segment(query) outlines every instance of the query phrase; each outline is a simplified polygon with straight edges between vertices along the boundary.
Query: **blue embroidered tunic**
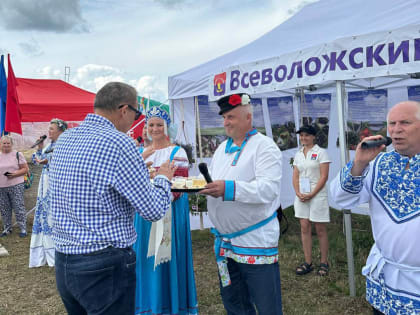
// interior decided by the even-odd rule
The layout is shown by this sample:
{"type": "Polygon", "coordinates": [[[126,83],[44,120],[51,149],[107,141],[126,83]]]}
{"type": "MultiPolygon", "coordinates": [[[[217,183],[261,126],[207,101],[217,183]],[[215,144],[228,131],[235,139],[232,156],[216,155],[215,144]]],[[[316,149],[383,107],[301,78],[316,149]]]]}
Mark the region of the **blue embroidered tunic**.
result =
{"type": "Polygon", "coordinates": [[[360,203],[369,202],[373,236],[375,241],[362,272],[366,277],[366,299],[372,306],[385,314],[420,314],[420,253],[419,249],[420,233],[420,153],[411,158],[401,155],[395,151],[380,154],[359,177],[353,177],[350,172],[352,167],[351,161],[334,180],[330,187],[332,197],[342,208],[350,208],[360,203]]]}

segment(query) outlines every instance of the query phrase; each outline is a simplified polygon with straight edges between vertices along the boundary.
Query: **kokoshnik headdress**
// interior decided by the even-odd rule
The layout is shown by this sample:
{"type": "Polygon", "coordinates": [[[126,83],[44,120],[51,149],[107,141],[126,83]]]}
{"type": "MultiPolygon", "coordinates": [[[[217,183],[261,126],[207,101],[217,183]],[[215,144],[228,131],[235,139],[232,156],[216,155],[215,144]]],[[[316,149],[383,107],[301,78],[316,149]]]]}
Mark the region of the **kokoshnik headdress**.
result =
{"type": "Polygon", "coordinates": [[[146,122],[151,118],[156,117],[162,119],[166,122],[167,125],[170,125],[171,121],[170,117],[168,112],[157,106],[153,106],[147,113],[146,118],[146,122]]]}

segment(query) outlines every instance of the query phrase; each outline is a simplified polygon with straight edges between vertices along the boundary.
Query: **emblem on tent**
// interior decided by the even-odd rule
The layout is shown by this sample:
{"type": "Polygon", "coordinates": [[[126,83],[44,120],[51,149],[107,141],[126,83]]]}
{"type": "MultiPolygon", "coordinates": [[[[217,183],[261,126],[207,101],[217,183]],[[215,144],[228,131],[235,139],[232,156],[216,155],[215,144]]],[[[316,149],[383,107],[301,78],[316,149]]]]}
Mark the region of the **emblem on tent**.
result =
{"type": "Polygon", "coordinates": [[[216,96],[220,96],[225,94],[226,75],[226,72],[223,73],[215,75],[214,80],[214,95],[216,96]]]}

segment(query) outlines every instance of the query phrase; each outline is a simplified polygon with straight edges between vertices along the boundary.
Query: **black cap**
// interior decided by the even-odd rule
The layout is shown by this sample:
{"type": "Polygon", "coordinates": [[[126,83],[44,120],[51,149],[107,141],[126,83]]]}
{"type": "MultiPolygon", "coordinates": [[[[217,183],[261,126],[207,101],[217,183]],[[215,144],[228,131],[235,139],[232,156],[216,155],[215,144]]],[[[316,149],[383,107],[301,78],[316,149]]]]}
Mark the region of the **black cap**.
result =
{"type": "Polygon", "coordinates": [[[224,97],[218,100],[217,103],[220,108],[219,115],[221,115],[235,108],[239,105],[246,105],[251,104],[250,101],[250,97],[248,94],[244,93],[237,93],[239,94],[234,94],[227,96],[224,97]]]}
{"type": "Polygon", "coordinates": [[[298,134],[302,132],[306,132],[304,133],[310,134],[315,136],[317,132],[316,131],[314,127],[310,125],[305,125],[301,127],[296,133],[298,134]]]}

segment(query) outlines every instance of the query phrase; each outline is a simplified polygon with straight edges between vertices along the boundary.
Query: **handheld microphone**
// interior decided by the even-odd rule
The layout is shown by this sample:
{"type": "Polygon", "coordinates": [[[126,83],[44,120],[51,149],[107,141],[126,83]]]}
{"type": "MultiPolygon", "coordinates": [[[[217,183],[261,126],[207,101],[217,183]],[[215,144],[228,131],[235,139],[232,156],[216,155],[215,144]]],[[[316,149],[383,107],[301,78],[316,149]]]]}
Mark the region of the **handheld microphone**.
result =
{"type": "Polygon", "coordinates": [[[47,154],[52,153],[54,149],[55,148],[50,148],[44,151],[46,152],[43,153],[47,154]]]}
{"type": "Polygon", "coordinates": [[[31,147],[32,148],[36,147],[38,145],[44,141],[47,137],[48,136],[44,135],[40,137],[31,147]]]}
{"type": "Polygon", "coordinates": [[[211,183],[212,181],[212,180],[209,173],[208,169],[207,164],[203,162],[198,165],[200,172],[204,177],[207,183],[211,183]]]}
{"type": "Polygon", "coordinates": [[[382,146],[380,145],[384,144],[387,146],[391,144],[392,143],[392,139],[389,137],[383,137],[380,139],[370,140],[363,142],[362,141],[361,148],[363,149],[367,149],[382,146]]]}

